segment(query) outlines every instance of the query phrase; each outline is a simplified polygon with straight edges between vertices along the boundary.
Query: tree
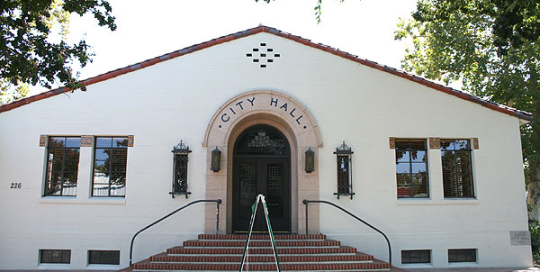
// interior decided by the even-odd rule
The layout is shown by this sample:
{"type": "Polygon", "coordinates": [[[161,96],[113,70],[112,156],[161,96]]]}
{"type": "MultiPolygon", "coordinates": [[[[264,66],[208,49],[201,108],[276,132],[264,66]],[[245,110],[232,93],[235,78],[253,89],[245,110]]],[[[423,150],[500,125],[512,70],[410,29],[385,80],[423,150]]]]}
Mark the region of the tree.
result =
{"type": "Polygon", "coordinates": [[[91,12],[100,26],[106,26],[113,31],[116,29],[115,18],[111,14],[112,8],[106,0],[7,0],[0,2],[0,78],[2,78],[2,88],[4,92],[6,84],[12,85],[6,88],[17,91],[26,84],[39,85],[49,88],[55,83],[64,85],[71,90],[80,89],[85,90],[84,86],[78,83],[78,74],[74,73],[72,68],[75,64],[83,67],[90,62],[93,55],[89,50],[89,46],[83,39],[77,44],[70,45],[66,42],[69,29],[69,19],[72,14],[83,15],[91,12]],[[53,33],[57,28],[60,33],[56,37],[53,33]]]}
{"type": "Polygon", "coordinates": [[[434,80],[440,80],[448,84],[456,81],[461,83],[464,90],[499,103],[532,113],[534,120],[529,124],[522,127],[522,143],[529,194],[529,203],[534,210],[529,215],[537,219],[539,215],[538,207],[540,195],[540,89],[540,9],[540,3],[536,0],[505,1],[504,0],[418,0],[416,10],[408,21],[401,21],[395,34],[397,40],[407,39],[412,42],[412,48],[407,49],[402,65],[404,69],[434,80]]]}
{"type": "Polygon", "coordinates": [[[7,79],[1,78],[0,79],[0,105],[9,103],[15,100],[22,99],[20,98],[26,97],[29,92],[29,88],[28,84],[20,84],[16,87],[11,84],[7,79]]]}

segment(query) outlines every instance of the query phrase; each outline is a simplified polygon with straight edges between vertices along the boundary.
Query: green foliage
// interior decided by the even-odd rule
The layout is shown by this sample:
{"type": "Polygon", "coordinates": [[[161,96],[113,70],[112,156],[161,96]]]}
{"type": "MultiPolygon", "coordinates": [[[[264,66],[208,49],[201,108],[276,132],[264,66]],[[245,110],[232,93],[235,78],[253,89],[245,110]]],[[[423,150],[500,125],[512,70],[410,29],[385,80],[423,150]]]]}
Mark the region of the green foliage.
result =
{"type": "Polygon", "coordinates": [[[69,31],[69,19],[71,14],[83,15],[88,13],[92,13],[100,26],[105,26],[114,31],[116,28],[115,19],[111,14],[112,8],[106,0],[8,0],[0,2],[0,76],[3,80],[4,85],[7,81],[16,89],[20,89],[21,84],[40,85],[49,88],[55,83],[62,84],[73,90],[79,88],[84,90],[84,86],[78,83],[77,77],[72,68],[75,63],[83,67],[90,62],[93,54],[89,52],[90,46],[83,40],[76,44],[70,45],[66,42],[66,37],[69,31]],[[52,38],[52,31],[59,26],[59,42],[54,42],[52,38]]]}
{"type": "Polygon", "coordinates": [[[464,0],[435,0],[431,1],[418,1],[417,9],[412,15],[413,19],[419,22],[427,22],[446,21],[451,20],[453,14],[458,14],[469,16],[474,16],[480,19],[486,19],[492,23],[486,27],[494,38],[493,43],[498,49],[500,54],[507,54],[509,49],[515,48],[520,48],[530,42],[536,42],[540,34],[540,3],[536,0],[522,0],[518,1],[496,0],[476,0],[472,1],[464,0]]]}
{"type": "Polygon", "coordinates": [[[529,229],[531,237],[531,244],[533,256],[533,259],[536,264],[540,263],[540,222],[538,221],[534,221],[529,224],[529,229]]]}
{"type": "MultiPolygon", "coordinates": [[[[402,65],[405,70],[414,72],[431,79],[443,81],[447,84],[458,82],[462,84],[463,89],[481,97],[509,106],[533,113],[534,121],[522,128],[522,140],[525,164],[531,172],[527,176],[535,186],[540,183],[540,89],[540,2],[532,0],[513,1],[491,0],[418,0],[417,9],[408,21],[401,20],[395,33],[395,39],[400,40],[405,39],[412,43],[412,47],[407,49],[402,65]]],[[[537,195],[530,196],[538,200],[537,195]]]]}
{"type": "Polygon", "coordinates": [[[0,78],[0,105],[9,103],[15,100],[22,99],[20,98],[26,97],[29,92],[29,88],[28,84],[18,84],[18,86],[14,86],[6,79],[2,78],[1,80],[0,78]]]}

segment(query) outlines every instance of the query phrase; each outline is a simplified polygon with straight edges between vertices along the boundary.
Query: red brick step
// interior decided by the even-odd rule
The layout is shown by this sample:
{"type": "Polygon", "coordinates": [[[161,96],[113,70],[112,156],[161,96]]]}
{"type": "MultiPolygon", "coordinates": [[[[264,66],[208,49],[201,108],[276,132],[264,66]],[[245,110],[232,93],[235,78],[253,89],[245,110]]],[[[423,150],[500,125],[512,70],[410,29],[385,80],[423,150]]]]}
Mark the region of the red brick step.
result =
{"type": "MultiPolygon", "coordinates": [[[[360,253],[354,248],[341,245],[340,241],[328,240],[324,234],[306,235],[290,234],[292,235],[275,235],[276,248],[282,271],[337,271],[344,272],[348,271],[397,272],[406,272],[393,267],[389,264],[375,259],[370,255],[360,253]]],[[[200,234],[197,240],[184,241],[183,246],[170,248],[166,251],[134,264],[122,272],[137,271],[151,271],[155,272],[164,271],[239,271],[243,252],[246,235],[232,235],[200,234]]],[[[273,248],[268,235],[257,234],[251,237],[247,259],[247,263],[244,267],[244,271],[276,271],[276,267],[273,248]]]]}

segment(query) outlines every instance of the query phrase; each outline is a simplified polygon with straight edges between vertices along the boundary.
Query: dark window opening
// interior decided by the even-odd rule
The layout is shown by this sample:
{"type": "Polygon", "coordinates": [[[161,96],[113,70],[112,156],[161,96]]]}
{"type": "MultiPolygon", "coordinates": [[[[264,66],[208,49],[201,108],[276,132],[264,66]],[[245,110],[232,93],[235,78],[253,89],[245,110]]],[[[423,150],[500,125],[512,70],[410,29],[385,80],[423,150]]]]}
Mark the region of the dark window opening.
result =
{"type": "Polygon", "coordinates": [[[89,251],[88,252],[88,263],[90,264],[111,265],[119,265],[120,263],[120,251],[105,251],[91,250],[89,251]]]}
{"type": "Polygon", "coordinates": [[[402,264],[412,264],[427,263],[431,263],[431,250],[403,250],[401,253],[402,264]]]}
{"type": "Polygon", "coordinates": [[[475,249],[449,249],[448,252],[448,259],[449,263],[474,262],[478,261],[477,260],[477,250],[475,249]]]}
{"type": "Polygon", "coordinates": [[[47,264],[70,264],[71,252],[70,250],[40,250],[40,263],[47,264]]]}

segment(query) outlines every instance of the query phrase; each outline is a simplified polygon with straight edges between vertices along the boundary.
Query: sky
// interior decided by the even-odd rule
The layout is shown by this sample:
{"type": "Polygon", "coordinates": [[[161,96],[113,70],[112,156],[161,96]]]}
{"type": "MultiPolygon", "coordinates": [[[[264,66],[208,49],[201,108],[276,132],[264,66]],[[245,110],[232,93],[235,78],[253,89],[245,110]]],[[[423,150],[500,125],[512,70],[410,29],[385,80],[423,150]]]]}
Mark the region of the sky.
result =
{"type": "Polygon", "coordinates": [[[394,34],[399,18],[409,18],[416,5],[416,0],[347,0],[341,4],[339,0],[323,0],[322,21],[317,23],[314,10],[317,0],[277,0],[269,2],[249,0],[152,0],[108,0],[112,6],[118,29],[113,32],[105,27],[99,27],[96,20],[90,15],[80,17],[76,15],[71,18],[70,42],[75,43],[84,38],[95,53],[92,63],[80,70],[81,74],[80,79],[85,79],[196,44],[233,33],[263,25],[267,26],[348,52],[356,56],[396,68],[400,68],[400,62],[404,55],[406,44],[402,41],[394,41],[394,34]]]}

